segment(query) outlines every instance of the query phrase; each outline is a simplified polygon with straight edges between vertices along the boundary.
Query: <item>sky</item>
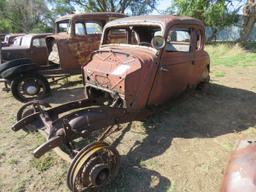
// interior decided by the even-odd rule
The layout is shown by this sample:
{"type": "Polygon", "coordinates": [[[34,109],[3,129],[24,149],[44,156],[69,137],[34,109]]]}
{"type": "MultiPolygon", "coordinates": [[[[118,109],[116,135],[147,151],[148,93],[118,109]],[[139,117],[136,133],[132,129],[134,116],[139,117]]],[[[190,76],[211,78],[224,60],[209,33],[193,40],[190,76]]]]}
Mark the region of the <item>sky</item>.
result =
{"type": "MultiPolygon", "coordinates": [[[[170,5],[172,1],[173,0],[159,0],[159,3],[157,7],[157,10],[162,11],[167,9],[170,5]]],[[[234,8],[238,8],[238,7],[243,5],[245,4],[247,0],[233,0],[232,2],[234,6],[234,8]]],[[[152,13],[155,14],[159,14],[156,10],[152,13]]],[[[242,13],[242,9],[240,9],[240,13],[242,13]]]]}
{"type": "MultiPolygon", "coordinates": [[[[170,7],[171,4],[173,0],[159,0],[158,5],[156,9],[156,10],[153,11],[152,14],[157,15],[157,14],[161,14],[161,12],[165,10],[169,7],[170,7]]],[[[234,6],[234,8],[236,8],[240,6],[244,5],[247,0],[233,0],[232,2],[234,6]]],[[[80,8],[76,7],[78,13],[83,11],[83,9],[78,9],[80,8]]],[[[241,8],[239,13],[241,14],[242,13],[242,9],[241,8]]]]}
{"type": "MultiPolygon", "coordinates": [[[[170,5],[171,4],[171,0],[160,0],[158,6],[157,5],[157,10],[161,11],[163,11],[167,9],[170,5]]],[[[156,10],[154,11],[153,12],[152,14],[159,14],[156,10]]]]}

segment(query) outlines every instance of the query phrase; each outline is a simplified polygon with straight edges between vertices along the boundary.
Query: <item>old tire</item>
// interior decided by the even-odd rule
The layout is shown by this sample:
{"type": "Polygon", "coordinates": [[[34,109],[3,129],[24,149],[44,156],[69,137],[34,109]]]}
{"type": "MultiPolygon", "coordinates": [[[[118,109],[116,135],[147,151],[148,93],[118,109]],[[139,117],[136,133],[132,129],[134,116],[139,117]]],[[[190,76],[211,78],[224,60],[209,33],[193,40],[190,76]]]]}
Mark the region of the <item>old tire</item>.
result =
{"type": "Polygon", "coordinates": [[[18,100],[22,102],[26,102],[37,99],[41,99],[49,95],[50,91],[50,86],[46,78],[41,75],[37,74],[23,74],[15,78],[11,83],[11,91],[14,97],[18,100]]]}

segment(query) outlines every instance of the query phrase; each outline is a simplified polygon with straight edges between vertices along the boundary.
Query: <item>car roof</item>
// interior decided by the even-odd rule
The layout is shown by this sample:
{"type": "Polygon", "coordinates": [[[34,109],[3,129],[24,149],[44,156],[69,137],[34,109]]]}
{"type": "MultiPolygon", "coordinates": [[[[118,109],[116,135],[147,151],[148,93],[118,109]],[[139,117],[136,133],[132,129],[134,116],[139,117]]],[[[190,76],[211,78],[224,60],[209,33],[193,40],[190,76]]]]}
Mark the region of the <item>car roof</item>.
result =
{"type": "Polygon", "coordinates": [[[121,13],[109,12],[94,12],[92,13],[88,13],[72,14],[66,15],[61,17],[57,19],[56,18],[56,22],[62,21],[64,20],[68,20],[78,18],[85,18],[92,17],[90,18],[96,17],[100,17],[104,18],[109,17],[117,17],[121,18],[126,16],[125,15],[121,13]]]}
{"type": "Polygon", "coordinates": [[[53,33],[41,33],[37,34],[31,33],[33,34],[26,34],[23,36],[32,37],[30,38],[35,37],[45,37],[52,34],[53,33]]]}
{"type": "Polygon", "coordinates": [[[135,25],[144,24],[156,24],[160,25],[165,28],[174,24],[197,25],[198,25],[203,28],[204,26],[203,22],[197,19],[190,17],[184,16],[164,15],[146,15],[142,16],[135,16],[118,19],[114,20],[110,22],[106,25],[106,28],[109,27],[113,26],[122,25],[137,24],[135,25]]]}

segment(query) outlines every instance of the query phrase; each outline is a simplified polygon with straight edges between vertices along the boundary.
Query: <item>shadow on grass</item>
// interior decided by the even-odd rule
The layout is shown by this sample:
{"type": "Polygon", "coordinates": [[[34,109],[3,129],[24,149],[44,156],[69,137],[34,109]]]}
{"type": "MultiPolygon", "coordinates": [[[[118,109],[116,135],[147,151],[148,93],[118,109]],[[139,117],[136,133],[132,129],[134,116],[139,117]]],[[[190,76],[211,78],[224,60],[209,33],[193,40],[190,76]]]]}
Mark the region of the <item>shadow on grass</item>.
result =
{"type": "MultiPolygon", "coordinates": [[[[216,84],[211,84],[206,94],[198,91],[188,93],[176,100],[174,104],[167,105],[163,111],[159,112],[147,119],[143,123],[143,128],[145,131],[145,136],[141,142],[136,141],[126,156],[122,156],[121,166],[121,170],[115,181],[100,191],[106,192],[111,191],[136,191],[141,192],[152,191],[170,191],[172,187],[171,181],[156,171],[141,166],[141,162],[146,161],[152,158],[163,154],[171,146],[173,138],[212,138],[226,134],[242,131],[248,128],[256,125],[256,93],[250,91],[228,87],[216,84]]],[[[75,89],[57,91],[50,102],[61,103],[77,99],[83,93],[83,88],[73,88],[75,89]]],[[[122,130],[121,135],[113,142],[114,147],[123,140],[125,134],[131,131],[132,126],[130,124],[122,130]]]]}
{"type": "MultiPolygon", "coordinates": [[[[256,93],[245,90],[227,87],[216,84],[211,84],[206,94],[198,91],[186,94],[181,98],[177,100],[174,104],[167,106],[165,110],[152,116],[143,122],[143,126],[145,130],[145,137],[141,142],[136,141],[133,147],[131,147],[127,155],[122,157],[122,163],[121,175],[118,176],[117,180],[103,191],[115,191],[114,189],[118,189],[117,191],[170,191],[171,187],[171,181],[161,175],[157,172],[140,166],[141,162],[145,161],[162,154],[171,146],[173,138],[179,137],[184,139],[189,138],[211,138],[230,133],[239,132],[256,125],[256,93]],[[157,177],[157,184],[152,188],[152,178],[157,177]]],[[[130,125],[123,129],[121,136],[112,144],[115,146],[122,140],[125,134],[132,130],[130,125]]]]}
{"type": "Polygon", "coordinates": [[[72,87],[68,89],[52,90],[52,92],[51,96],[44,99],[44,101],[46,101],[52,104],[64,104],[64,103],[84,98],[84,92],[83,94],[84,88],[82,87],[72,87]]]}

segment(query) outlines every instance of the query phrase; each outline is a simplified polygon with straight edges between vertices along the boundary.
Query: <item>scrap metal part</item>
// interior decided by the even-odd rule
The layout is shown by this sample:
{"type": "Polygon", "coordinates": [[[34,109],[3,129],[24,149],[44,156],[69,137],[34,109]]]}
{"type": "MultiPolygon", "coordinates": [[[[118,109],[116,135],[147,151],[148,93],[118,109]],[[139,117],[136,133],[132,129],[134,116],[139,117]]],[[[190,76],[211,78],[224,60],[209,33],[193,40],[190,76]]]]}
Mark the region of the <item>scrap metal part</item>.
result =
{"type": "MultiPolygon", "coordinates": [[[[108,132],[113,132],[112,126],[118,124],[141,119],[150,112],[142,111],[127,111],[127,109],[108,106],[98,105],[96,101],[92,99],[85,99],[67,103],[50,109],[50,104],[40,101],[33,101],[23,106],[18,112],[17,117],[18,122],[11,127],[13,131],[23,130],[28,132],[42,130],[47,133],[49,139],[34,151],[34,156],[38,158],[50,150],[63,144],[69,146],[72,141],[80,137],[85,139],[96,130],[100,130],[109,127],[106,132],[104,132],[100,140],[102,140],[109,135],[108,132]],[[69,114],[61,116],[61,114],[74,109],[81,109],[69,114]]],[[[71,150],[70,155],[74,157],[75,152],[71,150]]]]}
{"type": "Polygon", "coordinates": [[[75,192],[88,190],[108,184],[117,174],[120,166],[120,157],[118,151],[114,148],[103,142],[96,142],[90,144],[81,150],[74,158],[68,171],[67,184],[70,190],[75,192]]]}
{"type": "Polygon", "coordinates": [[[247,140],[245,141],[241,141],[238,146],[236,150],[232,153],[230,158],[229,163],[226,169],[222,185],[221,192],[255,192],[256,190],[256,165],[256,141],[254,140],[247,140]]]}

